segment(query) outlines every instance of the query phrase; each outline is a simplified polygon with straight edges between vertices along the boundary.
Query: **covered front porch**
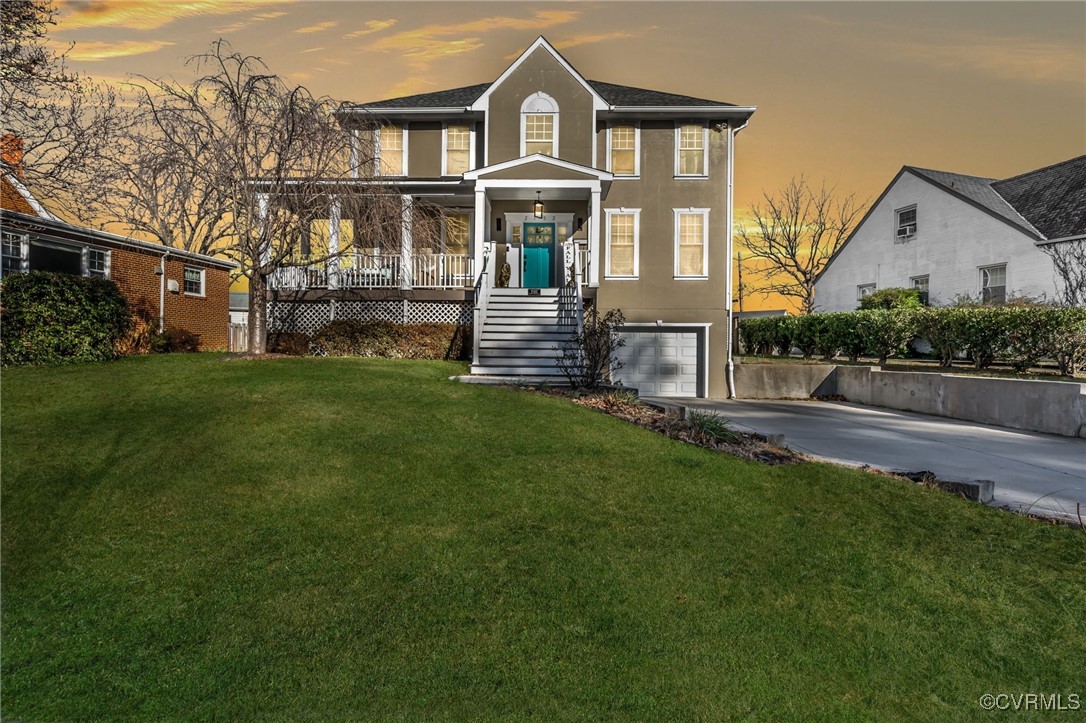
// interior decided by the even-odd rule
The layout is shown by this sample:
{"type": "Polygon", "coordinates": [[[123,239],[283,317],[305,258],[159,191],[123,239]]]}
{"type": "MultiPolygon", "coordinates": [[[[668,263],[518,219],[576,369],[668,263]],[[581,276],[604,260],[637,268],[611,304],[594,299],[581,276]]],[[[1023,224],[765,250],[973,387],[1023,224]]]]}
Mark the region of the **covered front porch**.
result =
{"type": "Polygon", "coordinates": [[[600,202],[610,184],[611,174],[538,154],[466,173],[458,183],[404,181],[400,196],[399,222],[378,221],[345,210],[339,196],[330,193],[326,217],[309,223],[297,254],[278,267],[268,281],[272,291],[339,290],[474,290],[483,282],[490,288],[559,288],[567,285],[575,272],[581,285],[593,289],[599,284],[600,202]]]}

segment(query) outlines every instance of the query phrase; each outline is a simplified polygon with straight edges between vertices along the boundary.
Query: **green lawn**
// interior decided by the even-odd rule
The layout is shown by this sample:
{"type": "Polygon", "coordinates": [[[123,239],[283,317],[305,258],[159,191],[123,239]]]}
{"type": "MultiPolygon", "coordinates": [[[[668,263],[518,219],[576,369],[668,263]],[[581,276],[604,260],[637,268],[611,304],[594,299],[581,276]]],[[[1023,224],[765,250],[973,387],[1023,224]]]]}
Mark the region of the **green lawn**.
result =
{"type": "Polygon", "coordinates": [[[4,370],[2,377],[2,715],[4,719],[514,718],[952,720],[989,717],[976,702],[984,693],[1086,693],[1086,533],[1038,523],[907,483],[820,464],[770,468],[687,446],[553,397],[448,382],[463,367],[447,363],[306,358],[251,362],[191,354],[65,368],[4,370]]]}

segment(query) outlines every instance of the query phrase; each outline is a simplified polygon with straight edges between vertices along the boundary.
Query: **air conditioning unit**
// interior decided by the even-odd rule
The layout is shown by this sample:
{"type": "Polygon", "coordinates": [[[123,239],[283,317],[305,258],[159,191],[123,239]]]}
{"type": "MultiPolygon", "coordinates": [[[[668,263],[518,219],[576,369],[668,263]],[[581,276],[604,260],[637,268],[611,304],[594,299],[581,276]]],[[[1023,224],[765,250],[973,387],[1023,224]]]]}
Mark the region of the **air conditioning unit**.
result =
{"type": "Polygon", "coordinates": [[[180,289],[179,282],[174,279],[168,279],[167,282],[167,289],[172,293],[178,293],[180,289]]]}

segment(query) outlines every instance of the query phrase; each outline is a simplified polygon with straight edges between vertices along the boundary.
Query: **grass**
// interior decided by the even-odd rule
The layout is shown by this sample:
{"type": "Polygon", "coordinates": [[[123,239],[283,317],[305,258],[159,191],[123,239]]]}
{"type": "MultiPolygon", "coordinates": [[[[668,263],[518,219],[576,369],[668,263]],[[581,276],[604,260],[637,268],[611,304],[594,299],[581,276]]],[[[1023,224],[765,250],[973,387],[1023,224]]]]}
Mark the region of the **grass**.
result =
{"type": "Polygon", "coordinates": [[[1080,530],[1037,523],[904,482],[825,465],[760,466],[664,438],[559,398],[448,382],[463,367],[447,363],[336,359],[225,361],[213,354],[143,358],[66,368],[5,370],[2,379],[2,716],[6,719],[125,719],[402,718],[962,720],[989,716],[976,703],[983,693],[1086,693],[1086,536],[1080,530]]]}

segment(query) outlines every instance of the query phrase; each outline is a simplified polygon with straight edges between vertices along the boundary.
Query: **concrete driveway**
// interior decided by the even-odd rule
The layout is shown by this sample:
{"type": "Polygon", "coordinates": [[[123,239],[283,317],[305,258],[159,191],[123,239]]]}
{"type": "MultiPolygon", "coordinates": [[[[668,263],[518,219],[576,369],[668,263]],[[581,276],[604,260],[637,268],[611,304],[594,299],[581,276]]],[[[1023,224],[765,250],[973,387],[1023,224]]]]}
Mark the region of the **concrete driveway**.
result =
{"type": "Polygon", "coordinates": [[[1081,505],[1082,516],[1086,519],[1086,440],[1017,430],[912,413],[839,402],[742,400],[662,399],[658,401],[714,410],[732,421],[737,428],[768,434],[783,434],[785,446],[814,457],[853,466],[866,465],[889,471],[906,472],[932,471],[939,478],[952,481],[992,480],[995,484],[993,506],[1077,520],[1076,505],[1081,505]]]}

